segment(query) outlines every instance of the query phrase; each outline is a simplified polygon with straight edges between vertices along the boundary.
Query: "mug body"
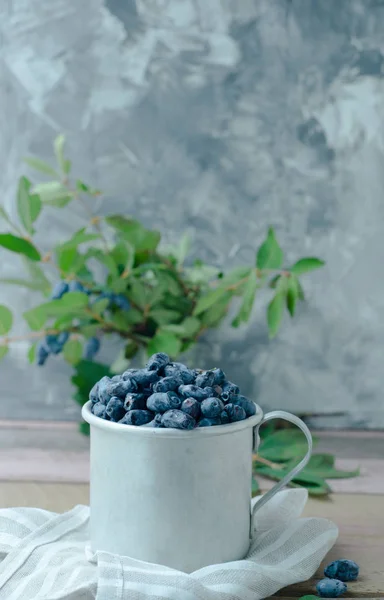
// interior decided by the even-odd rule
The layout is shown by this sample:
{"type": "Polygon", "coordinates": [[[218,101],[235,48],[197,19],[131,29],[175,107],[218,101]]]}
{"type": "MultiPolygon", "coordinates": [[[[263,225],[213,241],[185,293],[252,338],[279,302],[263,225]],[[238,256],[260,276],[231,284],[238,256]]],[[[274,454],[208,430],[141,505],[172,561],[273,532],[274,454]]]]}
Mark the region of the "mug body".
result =
{"type": "Polygon", "coordinates": [[[89,401],[83,408],[83,417],[91,426],[90,530],[92,550],[105,551],[171,567],[189,573],[208,565],[241,559],[247,554],[250,541],[252,453],[254,444],[254,429],[262,420],[262,410],[257,406],[257,414],[243,421],[227,425],[199,428],[191,431],[123,425],[103,420],[92,415],[89,401]]]}

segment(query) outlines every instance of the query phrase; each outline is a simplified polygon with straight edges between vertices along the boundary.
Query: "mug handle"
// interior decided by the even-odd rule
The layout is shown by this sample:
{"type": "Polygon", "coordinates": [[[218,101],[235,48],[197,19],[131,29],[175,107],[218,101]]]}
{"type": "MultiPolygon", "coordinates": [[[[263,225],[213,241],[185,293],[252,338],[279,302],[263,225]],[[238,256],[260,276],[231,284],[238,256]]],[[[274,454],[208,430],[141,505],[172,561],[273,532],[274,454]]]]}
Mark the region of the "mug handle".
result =
{"type": "Polygon", "coordinates": [[[275,419],[283,419],[297,426],[304,434],[308,444],[308,448],[305,456],[292,470],[261,497],[259,501],[254,506],[251,515],[251,527],[250,531],[252,536],[254,529],[254,521],[256,512],[263,506],[279,491],[295,477],[307,464],[311,456],[313,444],[312,437],[310,431],[304,422],[293,414],[283,411],[273,411],[266,414],[260,423],[254,427],[253,438],[253,451],[256,452],[258,443],[258,431],[260,426],[266,422],[275,419]]]}

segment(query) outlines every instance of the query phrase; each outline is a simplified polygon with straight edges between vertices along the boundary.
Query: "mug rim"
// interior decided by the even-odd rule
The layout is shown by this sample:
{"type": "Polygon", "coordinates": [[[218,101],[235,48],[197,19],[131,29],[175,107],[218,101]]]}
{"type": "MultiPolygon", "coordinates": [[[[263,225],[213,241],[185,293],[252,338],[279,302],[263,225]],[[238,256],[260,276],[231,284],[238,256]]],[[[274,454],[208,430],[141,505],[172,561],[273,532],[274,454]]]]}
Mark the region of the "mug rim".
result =
{"type": "Polygon", "coordinates": [[[170,428],[153,428],[119,423],[108,421],[94,415],[90,410],[91,402],[90,400],[83,405],[81,413],[84,420],[92,426],[105,431],[113,432],[124,435],[124,431],[127,434],[152,436],[156,435],[161,438],[169,438],[169,437],[182,439],[194,437],[199,438],[216,435],[222,435],[229,434],[233,432],[243,430],[249,427],[254,427],[263,421],[263,412],[259,405],[254,402],[256,409],[256,414],[244,420],[228,424],[218,425],[210,427],[202,427],[191,430],[182,430],[170,428]]]}

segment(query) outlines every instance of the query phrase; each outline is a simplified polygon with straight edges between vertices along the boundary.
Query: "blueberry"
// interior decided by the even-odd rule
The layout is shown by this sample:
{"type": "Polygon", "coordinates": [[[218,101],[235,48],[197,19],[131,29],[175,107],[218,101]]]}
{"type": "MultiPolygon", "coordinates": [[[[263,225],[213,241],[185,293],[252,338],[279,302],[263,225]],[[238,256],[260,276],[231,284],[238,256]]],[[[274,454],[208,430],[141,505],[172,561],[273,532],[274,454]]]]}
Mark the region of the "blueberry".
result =
{"type": "Polygon", "coordinates": [[[187,398],[182,402],[181,406],[181,410],[192,417],[196,420],[200,417],[201,410],[200,408],[200,404],[196,399],[192,398],[187,398]]]}
{"type": "Polygon", "coordinates": [[[184,412],[180,410],[172,409],[174,410],[169,410],[163,414],[162,421],[162,425],[167,428],[173,428],[187,430],[191,430],[196,426],[196,422],[194,418],[184,412]]]}
{"type": "Polygon", "coordinates": [[[64,281],[58,281],[53,288],[51,295],[51,299],[54,300],[61,299],[64,294],[68,292],[69,288],[68,283],[64,281]]]}
{"type": "Polygon", "coordinates": [[[235,405],[241,406],[244,410],[246,414],[247,418],[256,414],[256,407],[255,403],[251,401],[244,396],[241,395],[237,397],[231,402],[235,405]]]}
{"type": "Polygon", "coordinates": [[[337,579],[323,579],[316,584],[316,589],[320,597],[329,598],[335,598],[340,596],[345,593],[347,589],[347,585],[343,582],[337,579]]]}
{"type": "Polygon", "coordinates": [[[234,422],[244,420],[246,419],[246,414],[243,408],[240,406],[230,403],[228,403],[225,407],[224,411],[226,412],[229,418],[230,422],[234,422]]]}
{"type": "Polygon", "coordinates": [[[119,422],[123,424],[133,425],[140,426],[147,424],[153,420],[153,413],[147,410],[132,410],[127,412],[123,418],[119,422]]]}
{"type": "Polygon", "coordinates": [[[112,421],[118,421],[125,415],[124,403],[121,399],[116,396],[112,396],[106,406],[106,413],[112,421]]]}
{"type": "Polygon", "coordinates": [[[215,374],[211,371],[205,371],[197,376],[194,384],[202,388],[210,387],[214,384],[215,374]]]}
{"type": "Polygon", "coordinates": [[[170,394],[163,392],[158,392],[151,395],[147,400],[147,408],[152,411],[158,413],[164,413],[172,409],[180,407],[181,402],[176,394],[170,394]]]}
{"type": "Polygon", "coordinates": [[[122,373],[120,377],[122,379],[130,379],[140,370],[136,369],[128,369],[122,373]]]}
{"type": "Polygon", "coordinates": [[[99,400],[98,392],[99,386],[99,382],[96,382],[94,386],[92,388],[89,393],[89,399],[92,403],[93,404],[97,403],[99,400]]]}
{"type": "Polygon", "coordinates": [[[175,391],[171,391],[167,393],[170,399],[171,404],[172,404],[171,408],[178,409],[180,408],[182,403],[182,399],[179,396],[175,391]]]}
{"type": "Polygon", "coordinates": [[[96,402],[92,407],[92,413],[96,416],[101,418],[104,419],[106,418],[106,406],[103,404],[99,402],[96,402]]]}
{"type": "Polygon", "coordinates": [[[70,335],[69,332],[64,331],[60,333],[57,338],[58,343],[63,347],[68,340],[70,335]]]}
{"type": "Polygon", "coordinates": [[[170,362],[169,357],[167,354],[163,353],[159,353],[153,354],[149,359],[147,365],[147,369],[150,370],[160,371],[161,370],[170,362]]]}
{"type": "Polygon", "coordinates": [[[203,416],[207,418],[218,418],[224,409],[224,405],[222,401],[218,398],[211,397],[202,401],[201,406],[201,411],[203,416]]]}
{"type": "Polygon", "coordinates": [[[221,422],[220,418],[204,418],[200,420],[198,424],[198,427],[204,427],[220,425],[222,423],[221,422]]]}
{"type": "Polygon", "coordinates": [[[182,363],[178,363],[177,362],[168,364],[164,369],[165,376],[173,376],[178,375],[182,380],[182,384],[190,384],[194,382],[195,376],[194,372],[187,367],[182,363]]]}
{"type": "Polygon", "coordinates": [[[162,392],[175,391],[182,383],[182,379],[178,376],[173,376],[165,377],[161,379],[153,385],[153,392],[162,392]]]}
{"type": "Polygon", "coordinates": [[[45,338],[45,344],[46,346],[52,354],[58,354],[60,353],[62,349],[62,345],[60,344],[58,340],[58,336],[53,334],[48,334],[45,338]]]}
{"type": "Polygon", "coordinates": [[[121,379],[121,375],[115,374],[117,375],[112,376],[111,381],[115,383],[118,382],[120,382],[122,378],[121,379]]]}
{"type": "Polygon", "coordinates": [[[107,306],[108,309],[111,305],[113,300],[114,295],[112,293],[108,292],[103,292],[97,296],[94,301],[94,302],[98,302],[100,300],[107,299],[109,300],[109,304],[107,306]]]}
{"type": "Polygon", "coordinates": [[[36,356],[37,354],[37,364],[40,366],[44,365],[49,355],[49,350],[45,344],[44,342],[40,342],[37,347],[36,356]]]}
{"type": "Polygon", "coordinates": [[[216,397],[220,395],[221,393],[221,388],[218,388],[218,386],[212,387],[208,386],[204,388],[205,393],[206,391],[207,397],[216,397]],[[220,393],[217,392],[217,388],[220,392],[220,393]]]}
{"type": "Polygon", "coordinates": [[[85,345],[84,354],[84,358],[91,361],[98,352],[100,348],[100,340],[96,337],[92,337],[87,340],[87,341],[85,345]]]}
{"type": "Polygon", "coordinates": [[[143,426],[148,427],[161,428],[163,427],[162,422],[162,414],[159,413],[155,415],[155,417],[150,422],[143,426]]]}
{"type": "Polygon", "coordinates": [[[346,559],[340,559],[331,563],[325,568],[324,573],[326,577],[333,578],[337,579],[343,582],[352,581],[356,580],[359,574],[359,566],[354,561],[346,559]]]}
{"type": "Polygon", "coordinates": [[[71,292],[78,292],[87,293],[85,289],[81,283],[75,280],[73,280],[69,282],[68,291],[71,292]]]}
{"type": "Polygon", "coordinates": [[[201,388],[192,384],[187,385],[181,385],[178,389],[180,396],[186,399],[190,397],[195,399],[201,401],[208,397],[208,393],[206,388],[201,388]]]}
{"type": "Polygon", "coordinates": [[[220,419],[222,424],[226,424],[230,423],[230,419],[228,413],[227,414],[226,410],[223,410],[220,416],[220,419]]]}
{"type": "MultiPolygon", "coordinates": [[[[150,385],[159,381],[160,377],[156,371],[152,370],[145,369],[135,370],[135,371],[130,378],[134,379],[141,388],[146,388],[150,386],[150,385]]],[[[127,370],[123,375],[123,379],[127,378],[126,376],[127,370]]]]}
{"type": "Polygon", "coordinates": [[[138,391],[138,387],[136,382],[134,379],[130,379],[124,380],[120,379],[120,381],[116,382],[111,382],[107,387],[107,392],[111,396],[117,396],[123,398],[129,393],[134,393],[138,391]]]}
{"type": "Polygon", "coordinates": [[[224,383],[226,379],[226,375],[225,374],[221,369],[217,368],[213,369],[212,368],[213,375],[214,373],[214,378],[213,385],[216,386],[220,386],[224,383]]]}
{"type": "Polygon", "coordinates": [[[131,410],[142,410],[146,409],[146,400],[147,398],[145,394],[141,393],[128,393],[125,398],[124,405],[126,411],[131,410]]]}
{"type": "Polygon", "coordinates": [[[109,377],[105,376],[99,381],[98,390],[99,401],[103,403],[103,404],[107,404],[111,396],[109,392],[109,387],[111,383],[111,381],[109,377]]]}
{"type": "Polygon", "coordinates": [[[127,298],[124,295],[120,294],[116,294],[118,295],[113,295],[112,300],[115,305],[122,310],[129,310],[130,308],[130,303],[127,298]]]}
{"type": "Polygon", "coordinates": [[[221,396],[222,400],[232,402],[232,401],[239,393],[239,387],[229,381],[227,381],[220,387],[222,387],[222,391],[221,396]]]}

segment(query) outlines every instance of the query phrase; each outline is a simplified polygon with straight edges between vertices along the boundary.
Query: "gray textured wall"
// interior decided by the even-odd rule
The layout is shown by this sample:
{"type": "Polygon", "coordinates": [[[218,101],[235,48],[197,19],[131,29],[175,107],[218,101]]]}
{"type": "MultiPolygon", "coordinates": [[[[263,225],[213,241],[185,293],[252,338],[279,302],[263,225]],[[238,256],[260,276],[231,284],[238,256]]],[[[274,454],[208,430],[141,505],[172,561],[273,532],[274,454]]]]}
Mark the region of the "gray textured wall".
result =
{"type": "MultiPolygon", "coordinates": [[[[308,302],[293,323],[286,322],[281,334],[273,343],[267,340],[262,299],[252,326],[237,330],[225,329],[205,339],[197,353],[201,365],[221,364],[264,406],[319,413],[346,412],[345,416],[316,418],[317,425],[384,427],[382,347],[384,342],[383,223],[384,1],[376,0],[3,0],[0,4],[0,196],[14,212],[14,193],[22,157],[33,152],[49,158],[52,139],[60,131],[66,132],[77,172],[108,192],[102,210],[120,209],[140,217],[146,224],[160,227],[169,241],[175,241],[188,224],[203,258],[219,265],[234,265],[253,260],[254,250],[269,223],[274,225],[291,260],[304,253],[320,255],[328,261],[327,269],[307,279],[308,302]]],[[[2,386],[0,416],[77,418],[77,409],[69,398],[68,368],[59,361],[40,371],[27,366],[21,345],[0,366],[2,386]]],[[[75,228],[81,214],[52,212],[41,222],[40,239],[47,246],[75,228]]],[[[21,310],[35,301],[31,294],[1,287],[0,296],[21,310]]],[[[20,263],[1,253],[1,273],[16,272],[20,263]]]]}

